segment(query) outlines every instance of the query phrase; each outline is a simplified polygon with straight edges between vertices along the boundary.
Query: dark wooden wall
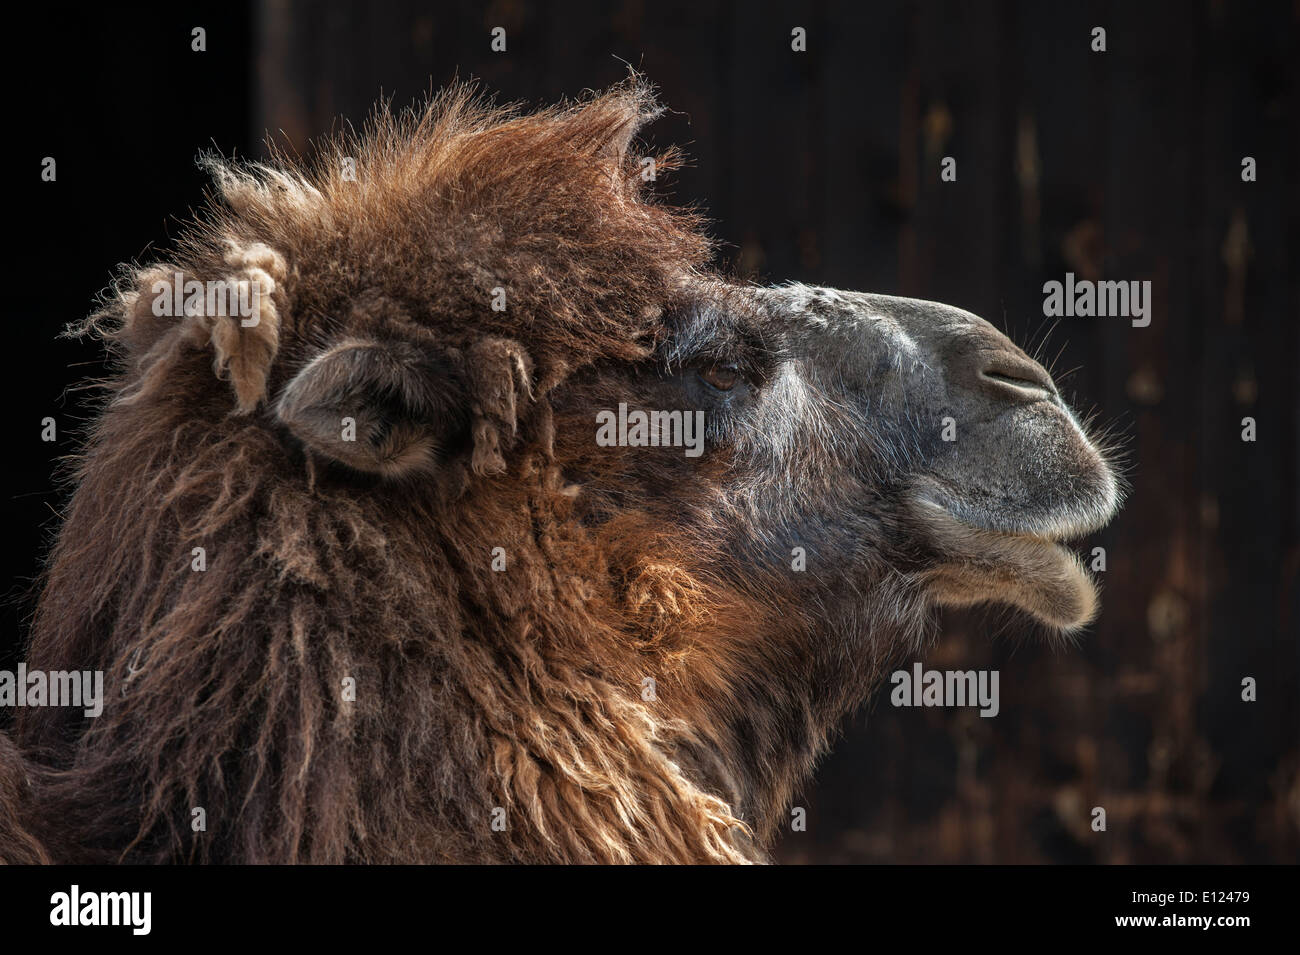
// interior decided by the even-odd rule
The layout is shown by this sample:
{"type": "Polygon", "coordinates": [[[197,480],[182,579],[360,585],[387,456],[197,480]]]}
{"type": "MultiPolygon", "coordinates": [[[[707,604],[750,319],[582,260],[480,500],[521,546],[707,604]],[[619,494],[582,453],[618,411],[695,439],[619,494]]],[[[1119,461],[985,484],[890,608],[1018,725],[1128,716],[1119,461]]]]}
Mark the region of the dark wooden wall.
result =
{"type": "Polygon", "coordinates": [[[785,860],[1069,862],[1294,860],[1300,851],[1297,569],[1298,210],[1296,8],[1284,3],[865,3],[788,5],[700,2],[397,4],[348,8],[269,0],[256,11],[260,128],[281,130],[298,146],[342,115],[357,122],[381,90],[401,104],[458,76],[477,77],[505,98],[541,103],[619,80],[630,62],[649,76],[674,112],[650,131],[655,143],[685,143],[696,164],[677,178],[675,197],[709,209],[729,265],[742,273],[938,299],[981,313],[1051,358],[1076,406],[1097,416],[1125,446],[1132,492],[1121,518],[1088,545],[1107,548],[1104,616],[1077,647],[1051,648],[999,613],[953,615],[929,665],[1000,670],[1003,712],[994,720],[955,710],[897,710],[879,701],[852,725],[800,802],[809,809],[809,830],[783,839],[785,860]],[[1153,282],[1154,318],[1146,329],[1115,318],[1044,319],[1042,283],[1065,274],[1153,282]],[[939,159],[957,158],[958,182],[940,182],[939,159]],[[807,28],[808,52],[790,51],[791,27],[807,28]],[[1108,831],[1090,830],[1090,807],[1107,808],[1108,831]],[[1242,156],[1257,158],[1258,182],[1240,180],[1242,156]],[[490,51],[491,27],[507,28],[507,52],[490,51]],[[1244,676],[1258,680],[1259,702],[1240,700],[1244,676]],[[1107,28],[1107,52],[1090,50],[1092,27],[1107,28]],[[1259,440],[1243,443],[1240,419],[1255,417],[1259,440]]]}

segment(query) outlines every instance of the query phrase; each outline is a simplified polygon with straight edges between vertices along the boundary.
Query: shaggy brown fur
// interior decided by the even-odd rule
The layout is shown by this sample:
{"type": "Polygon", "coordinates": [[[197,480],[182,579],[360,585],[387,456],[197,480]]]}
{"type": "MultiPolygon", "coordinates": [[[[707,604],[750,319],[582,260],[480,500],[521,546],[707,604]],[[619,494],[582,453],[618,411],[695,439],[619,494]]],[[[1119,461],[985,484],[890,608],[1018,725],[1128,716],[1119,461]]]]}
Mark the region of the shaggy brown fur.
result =
{"type": "MultiPolygon", "coordinates": [[[[862,542],[908,537],[884,509],[837,528],[835,515],[885,501],[908,455],[887,449],[847,477],[845,437],[876,426],[827,405],[806,428],[815,444],[785,449],[779,480],[720,452],[717,431],[705,458],[593,445],[592,411],[619,400],[621,380],[664,359],[704,288],[735,317],[768,308],[704,276],[710,247],[693,216],[649,200],[630,141],[657,109],[643,85],[633,82],[590,101],[530,115],[487,109],[458,88],[415,117],[382,113],[364,138],[335,141],[312,168],[212,163],[220,194],[180,243],[176,261],[128,273],[114,299],[85,328],[105,335],[122,367],[74,474],[76,490],[51,559],[27,658],[30,669],[104,669],[107,703],[97,720],[58,707],[21,709],[15,733],[25,759],[0,737],[0,827],[0,852],[24,861],[424,862],[755,862],[836,723],[925,632],[930,603],[921,542],[887,556],[862,542]],[[256,315],[157,317],[151,303],[176,275],[258,291],[256,315]],[[789,574],[792,542],[856,569],[851,577],[789,574]]],[[[756,356],[782,348],[754,330],[756,356]]],[[[769,441],[747,461],[775,456],[776,426],[769,441]]],[[[752,379],[781,381],[775,365],[752,379]]]]}

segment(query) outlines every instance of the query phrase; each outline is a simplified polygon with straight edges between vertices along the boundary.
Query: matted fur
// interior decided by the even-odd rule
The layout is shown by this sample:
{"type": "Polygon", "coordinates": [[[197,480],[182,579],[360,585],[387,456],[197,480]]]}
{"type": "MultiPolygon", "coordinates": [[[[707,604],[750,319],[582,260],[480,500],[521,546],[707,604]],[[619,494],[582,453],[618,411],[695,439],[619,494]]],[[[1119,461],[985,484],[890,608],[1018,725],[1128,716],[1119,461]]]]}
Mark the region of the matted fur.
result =
{"type": "Polygon", "coordinates": [[[22,711],[16,736],[40,770],[39,794],[22,808],[61,860],[345,862],[350,861],[740,861],[752,857],[746,827],[684,772],[677,752],[699,732],[643,704],[638,695],[645,664],[630,623],[672,596],[683,580],[645,569],[630,606],[608,588],[607,552],[563,517],[573,501],[551,461],[547,390],[580,365],[647,354],[682,274],[704,263],[711,249],[690,215],[645,201],[630,139],[657,109],[644,86],[632,83],[588,102],[528,115],[488,108],[458,87],[418,114],[379,113],[364,135],[329,144],[313,166],[212,163],[220,194],[180,242],[178,260],[126,275],[115,298],[84,327],[108,338],[123,367],[72,478],[77,488],[51,559],[27,660],[32,668],[103,668],[114,696],[93,722],[52,709],[22,711]],[[290,455],[267,417],[268,399],[342,326],[340,310],[367,310],[367,325],[413,321],[444,354],[468,356],[470,376],[525,371],[527,382],[482,382],[472,409],[475,453],[431,479],[367,486],[323,477],[312,455],[290,455]],[[264,313],[252,329],[235,319],[157,318],[149,307],[152,286],[180,271],[186,278],[261,281],[264,313]],[[513,572],[495,575],[488,565],[492,546],[505,547],[513,572]],[[487,307],[496,286],[510,290],[505,313],[487,307]],[[192,548],[206,548],[207,570],[191,570],[192,548]],[[193,808],[205,809],[207,833],[191,831],[193,808]],[[494,808],[507,810],[507,832],[490,829],[494,808]],[[343,678],[356,679],[356,702],[342,702],[343,678]],[[356,182],[343,177],[344,158],[355,160],[356,182]],[[471,486],[472,473],[502,478],[471,486]]]}

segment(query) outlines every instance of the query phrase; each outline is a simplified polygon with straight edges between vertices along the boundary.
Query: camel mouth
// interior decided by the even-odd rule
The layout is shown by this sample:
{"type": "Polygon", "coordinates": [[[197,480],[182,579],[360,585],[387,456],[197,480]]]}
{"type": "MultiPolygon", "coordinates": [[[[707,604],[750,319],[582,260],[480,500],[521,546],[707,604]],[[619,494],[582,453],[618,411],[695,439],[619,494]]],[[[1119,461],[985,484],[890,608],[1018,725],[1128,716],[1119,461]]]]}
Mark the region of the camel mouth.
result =
{"type": "Polygon", "coordinates": [[[1105,524],[1105,515],[1080,509],[1055,519],[1024,524],[972,521],[925,493],[911,497],[910,517],[935,554],[934,563],[922,576],[935,603],[942,606],[967,606],[984,603],[1006,603],[1021,609],[1055,632],[1070,633],[1092,622],[1099,608],[1097,585],[1080,558],[1065,542],[1081,537],[1105,524]]]}

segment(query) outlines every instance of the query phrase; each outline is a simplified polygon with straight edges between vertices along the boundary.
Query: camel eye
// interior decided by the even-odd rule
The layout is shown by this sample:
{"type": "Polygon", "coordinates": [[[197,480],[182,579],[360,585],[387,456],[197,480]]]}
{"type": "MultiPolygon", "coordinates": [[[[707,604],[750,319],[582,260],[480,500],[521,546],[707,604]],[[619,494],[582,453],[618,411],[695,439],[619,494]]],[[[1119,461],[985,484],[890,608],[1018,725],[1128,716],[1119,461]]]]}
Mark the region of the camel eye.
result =
{"type": "Polygon", "coordinates": [[[721,391],[729,391],[733,389],[739,378],[739,372],[735,366],[713,365],[702,368],[698,373],[701,380],[714,389],[721,391]]]}

